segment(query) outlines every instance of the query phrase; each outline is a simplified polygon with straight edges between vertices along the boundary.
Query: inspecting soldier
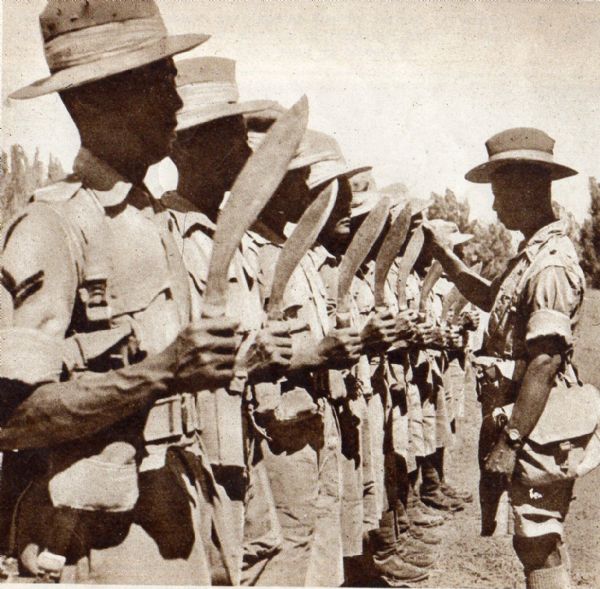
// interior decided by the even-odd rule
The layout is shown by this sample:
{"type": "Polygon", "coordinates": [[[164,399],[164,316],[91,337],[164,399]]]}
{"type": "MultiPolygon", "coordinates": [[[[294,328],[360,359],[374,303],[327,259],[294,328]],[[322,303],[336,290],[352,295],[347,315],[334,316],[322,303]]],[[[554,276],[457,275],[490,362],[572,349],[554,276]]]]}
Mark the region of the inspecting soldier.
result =
{"type": "MultiPolygon", "coordinates": [[[[171,233],[142,182],[148,166],[165,157],[174,136],[175,114],[181,105],[175,89],[172,55],[196,47],[208,38],[204,35],[168,36],[155,2],[119,3],[100,1],[49,2],[40,19],[51,76],[14,93],[13,98],[30,98],[57,91],[79,130],[82,146],[74,165],[74,175],[35,193],[33,202],[9,224],[3,236],[2,285],[13,305],[2,333],[2,377],[15,395],[2,431],[4,448],[41,448],[36,455],[41,465],[15,503],[13,538],[23,574],[56,581],[115,583],[209,584],[209,546],[204,544],[202,509],[220,500],[196,433],[196,416],[185,388],[193,381],[215,386],[232,378],[236,322],[225,318],[188,325],[190,304],[187,277],[171,233]],[[179,409],[180,421],[168,419],[167,408],[179,409]]],[[[25,474],[20,451],[3,468],[21,477],[25,474]]],[[[231,568],[226,537],[217,544],[229,573],[231,568]]]]}
{"type": "MultiPolygon", "coordinates": [[[[562,411],[568,411],[569,387],[576,393],[578,381],[571,360],[573,336],[584,294],[584,279],[573,244],[566,234],[563,222],[555,219],[551,201],[551,182],[576,174],[572,169],[553,162],[554,140],[540,130],[529,128],[514,128],[497,134],[486,142],[489,159],[466,174],[466,178],[472,182],[491,183],[494,199],[494,208],[500,220],[508,229],[521,231],[525,237],[516,256],[510,261],[505,272],[491,284],[468,269],[430,230],[426,230],[434,254],[442,263],[447,274],[469,300],[491,314],[482,352],[491,358],[487,379],[482,384],[484,419],[480,449],[486,470],[495,477],[495,484],[482,480],[482,511],[491,509],[494,491],[503,490],[502,478],[509,482],[509,494],[515,518],[514,548],[523,566],[528,588],[563,589],[571,587],[563,543],[563,525],[572,496],[573,480],[556,480],[534,487],[515,469],[521,449],[548,408],[551,389],[562,386],[567,388],[562,411]],[[495,436],[486,419],[495,409],[514,401],[514,409],[505,427],[495,436]]],[[[484,533],[490,533],[490,517],[484,515],[484,533]]]]}

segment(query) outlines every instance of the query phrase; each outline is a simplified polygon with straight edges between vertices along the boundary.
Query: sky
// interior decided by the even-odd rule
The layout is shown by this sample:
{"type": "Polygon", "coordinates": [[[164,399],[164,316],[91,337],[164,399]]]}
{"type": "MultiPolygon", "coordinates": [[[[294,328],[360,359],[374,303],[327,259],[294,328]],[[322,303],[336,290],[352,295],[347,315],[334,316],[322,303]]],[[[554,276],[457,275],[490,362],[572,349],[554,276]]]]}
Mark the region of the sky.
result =
{"type": "MultiPolygon", "coordinates": [[[[556,140],[555,160],[579,170],[579,175],[553,184],[554,197],[580,220],[585,216],[589,202],[588,177],[600,178],[600,78],[598,62],[600,55],[600,2],[421,1],[335,0],[157,0],[168,29],[171,33],[200,32],[213,35],[207,43],[182,57],[214,55],[236,59],[241,99],[268,98],[289,106],[305,93],[310,102],[310,127],[334,134],[351,164],[372,165],[378,186],[402,181],[416,197],[450,188],[461,198],[468,198],[473,217],[493,221],[490,186],[470,184],[463,174],[487,158],[484,143],[491,135],[509,127],[528,126],[540,128],[556,140]]],[[[13,90],[47,74],[37,19],[46,0],[2,0],[3,15],[2,70],[2,146],[20,142],[31,154],[38,146],[45,157],[51,151],[68,170],[79,145],[77,133],[56,95],[16,102],[6,97],[13,90]]]]}

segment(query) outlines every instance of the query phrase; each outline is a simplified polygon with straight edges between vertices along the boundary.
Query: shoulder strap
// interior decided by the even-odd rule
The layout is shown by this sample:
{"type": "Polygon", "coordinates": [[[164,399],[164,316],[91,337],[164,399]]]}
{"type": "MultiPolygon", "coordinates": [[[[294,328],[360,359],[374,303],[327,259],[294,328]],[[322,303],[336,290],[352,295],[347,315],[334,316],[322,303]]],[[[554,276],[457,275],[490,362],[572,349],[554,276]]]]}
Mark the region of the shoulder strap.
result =
{"type": "Polygon", "coordinates": [[[79,273],[78,295],[84,309],[84,321],[86,330],[94,331],[93,324],[110,320],[111,312],[107,300],[107,283],[112,271],[112,263],[105,246],[108,241],[110,228],[107,223],[103,208],[93,193],[82,188],[81,182],[68,178],[62,181],[36,191],[34,199],[49,205],[58,212],[62,222],[78,242],[83,254],[83,267],[79,273]]]}

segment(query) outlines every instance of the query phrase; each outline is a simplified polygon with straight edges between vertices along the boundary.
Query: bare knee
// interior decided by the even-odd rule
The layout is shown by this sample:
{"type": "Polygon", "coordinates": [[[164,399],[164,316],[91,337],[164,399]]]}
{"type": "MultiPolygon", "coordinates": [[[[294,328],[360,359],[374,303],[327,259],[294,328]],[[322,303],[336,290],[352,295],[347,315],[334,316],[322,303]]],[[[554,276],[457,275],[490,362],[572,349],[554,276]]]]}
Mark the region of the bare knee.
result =
{"type": "Polygon", "coordinates": [[[513,546],[518,557],[524,567],[525,571],[556,567],[561,565],[561,555],[560,550],[561,540],[559,534],[549,534],[531,538],[517,536],[513,536],[513,546]]]}

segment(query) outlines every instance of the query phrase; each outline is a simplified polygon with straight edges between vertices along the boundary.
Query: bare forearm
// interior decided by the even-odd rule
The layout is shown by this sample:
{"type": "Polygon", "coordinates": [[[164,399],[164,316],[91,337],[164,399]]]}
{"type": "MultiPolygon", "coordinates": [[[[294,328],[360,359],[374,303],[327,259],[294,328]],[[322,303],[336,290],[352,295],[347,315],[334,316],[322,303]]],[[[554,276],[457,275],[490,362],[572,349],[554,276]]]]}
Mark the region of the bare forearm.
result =
{"type": "Polygon", "coordinates": [[[145,408],[155,399],[169,394],[173,379],[171,370],[166,368],[165,357],[155,356],[135,365],[103,374],[87,375],[72,381],[45,384],[34,389],[11,413],[0,429],[0,450],[36,448],[55,445],[92,435],[145,408]]]}
{"type": "Polygon", "coordinates": [[[490,282],[472,271],[449,249],[440,247],[435,247],[434,252],[435,256],[443,266],[444,270],[450,281],[454,283],[463,295],[470,302],[485,311],[489,311],[493,303],[490,282]]]}
{"type": "Polygon", "coordinates": [[[561,364],[561,357],[558,353],[553,355],[541,354],[532,359],[527,368],[519,392],[508,427],[516,429],[523,438],[527,437],[535,427],[544,409],[557,374],[561,364]]]}

